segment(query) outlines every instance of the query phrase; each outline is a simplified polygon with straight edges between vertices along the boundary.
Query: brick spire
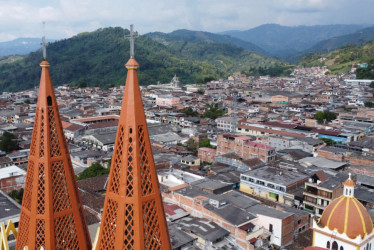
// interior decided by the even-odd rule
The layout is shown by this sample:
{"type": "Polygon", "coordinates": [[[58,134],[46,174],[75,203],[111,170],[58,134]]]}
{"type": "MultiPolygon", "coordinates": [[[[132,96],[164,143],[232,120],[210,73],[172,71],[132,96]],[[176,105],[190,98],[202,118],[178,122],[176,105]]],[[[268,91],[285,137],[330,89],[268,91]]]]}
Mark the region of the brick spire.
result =
{"type": "Polygon", "coordinates": [[[49,72],[49,62],[43,61],[40,65],[42,69],[34,126],[31,143],[24,194],[23,197],[16,248],[20,250],[26,246],[30,249],[40,249],[42,246],[45,249],[91,249],[91,242],[84,216],[82,206],[80,200],[70,157],[60,120],[58,108],[49,72]]]}
{"type": "Polygon", "coordinates": [[[171,249],[170,239],[163,207],[161,194],[154,163],[148,132],[137,76],[136,70],[140,65],[131,57],[126,66],[128,71],[121,112],[107,189],[99,235],[96,249],[171,249]]]}

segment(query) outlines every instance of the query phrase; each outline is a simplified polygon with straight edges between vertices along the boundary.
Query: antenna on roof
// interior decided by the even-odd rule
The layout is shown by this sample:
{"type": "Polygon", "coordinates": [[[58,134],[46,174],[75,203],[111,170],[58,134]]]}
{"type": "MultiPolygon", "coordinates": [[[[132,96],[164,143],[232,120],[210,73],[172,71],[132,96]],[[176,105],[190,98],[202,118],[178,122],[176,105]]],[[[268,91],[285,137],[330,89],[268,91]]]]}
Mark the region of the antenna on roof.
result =
{"type": "Polygon", "coordinates": [[[129,35],[125,35],[125,38],[130,40],[130,58],[134,58],[134,44],[135,38],[137,38],[139,36],[138,33],[133,31],[133,29],[134,25],[132,23],[130,26],[130,33],[129,35]]]}
{"type": "Polygon", "coordinates": [[[43,60],[46,60],[47,56],[47,54],[46,49],[47,45],[45,37],[45,21],[43,21],[43,34],[42,41],[41,45],[42,45],[43,56],[43,60]]]}

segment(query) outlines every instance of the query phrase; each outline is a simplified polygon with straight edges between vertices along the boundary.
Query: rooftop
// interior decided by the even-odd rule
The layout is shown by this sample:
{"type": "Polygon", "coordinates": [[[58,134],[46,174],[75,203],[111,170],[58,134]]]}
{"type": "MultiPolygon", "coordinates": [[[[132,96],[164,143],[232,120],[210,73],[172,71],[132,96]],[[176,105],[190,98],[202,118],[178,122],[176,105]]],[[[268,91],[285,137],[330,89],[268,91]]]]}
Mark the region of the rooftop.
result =
{"type": "Polygon", "coordinates": [[[268,166],[267,166],[260,168],[243,173],[242,175],[253,177],[262,180],[275,183],[282,185],[287,186],[294,184],[294,183],[308,178],[308,176],[303,174],[291,171],[283,170],[268,166]]]}

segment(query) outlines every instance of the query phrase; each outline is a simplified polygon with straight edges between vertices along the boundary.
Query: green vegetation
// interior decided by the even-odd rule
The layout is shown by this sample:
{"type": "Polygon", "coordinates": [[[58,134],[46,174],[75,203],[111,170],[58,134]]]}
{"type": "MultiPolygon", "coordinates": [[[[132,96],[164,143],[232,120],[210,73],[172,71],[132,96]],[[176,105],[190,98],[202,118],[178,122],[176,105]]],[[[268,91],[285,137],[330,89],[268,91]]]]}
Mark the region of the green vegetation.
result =
{"type": "Polygon", "coordinates": [[[365,102],[364,105],[366,107],[373,108],[374,107],[374,103],[372,102],[365,102]]]}
{"type": "Polygon", "coordinates": [[[78,178],[76,179],[81,180],[97,176],[102,176],[100,175],[108,174],[109,173],[109,169],[105,168],[100,164],[98,163],[94,163],[89,167],[84,170],[78,177],[78,178]]]}
{"type": "Polygon", "coordinates": [[[251,68],[247,71],[242,72],[248,76],[263,76],[268,75],[273,77],[274,76],[289,76],[292,71],[294,67],[293,65],[278,64],[267,66],[264,67],[252,68],[251,68]]]}
{"type": "MultiPolygon", "coordinates": [[[[212,42],[207,42],[202,40],[190,41],[181,38],[166,42],[162,40],[149,37],[145,35],[136,39],[135,55],[140,65],[138,72],[139,83],[143,85],[154,84],[158,82],[169,82],[175,73],[183,84],[201,83],[222,77],[226,77],[234,72],[247,71],[251,68],[269,68],[275,65],[285,64],[279,60],[257,54],[228,44],[212,42]]],[[[102,29],[92,32],[82,33],[69,39],[65,39],[52,43],[48,47],[48,60],[51,64],[50,70],[54,86],[65,84],[76,86],[117,86],[125,84],[126,70],[123,65],[127,60],[129,53],[129,43],[122,38],[130,32],[119,27],[102,29]]],[[[35,87],[39,83],[40,71],[41,52],[37,51],[16,60],[4,60],[0,65],[0,93],[4,91],[18,91],[35,87]]]]}
{"type": "Polygon", "coordinates": [[[23,194],[24,192],[24,188],[20,188],[22,189],[16,190],[11,191],[8,195],[14,200],[18,203],[22,205],[23,194]]]}
{"type": "Polygon", "coordinates": [[[335,119],[336,119],[337,115],[335,113],[327,111],[326,112],[320,111],[319,111],[315,114],[314,118],[321,124],[324,123],[328,123],[335,119]]]}
{"type": "Polygon", "coordinates": [[[192,138],[190,138],[185,144],[186,147],[188,151],[190,151],[194,153],[195,154],[196,154],[199,146],[198,142],[196,141],[192,138]]]}
{"type": "Polygon", "coordinates": [[[210,140],[208,139],[206,139],[204,140],[199,143],[199,147],[206,147],[214,149],[217,147],[215,147],[210,144],[210,140]]]}
{"type": "MultiPolygon", "coordinates": [[[[356,78],[359,79],[374,79],[374,59],[371,59],[369,65],[368,63],[368,67],[364,68],[358,68],[356,71],[356,78]]],[[[371,82],[370,87],[373,86],[374,88],[374,82],[371,82]]]]}
{"type": "Polygon", "coordinates": [[[201,117],[206,118],[208,118],[213,119],[213,120],[226,113],[226,111],[221,109],[218,109],[218,103],[213,103],[211,104],[207,104],[207,105],[209,109],[203,113],[201,117]]]}
{"type": "Polygon", "coordinates": [[[372,81],[369,86],[370,88],[374,88],[374,81],[372,81]]]}
{"type": "Polygon", "coordinates": [[[199,114],[197,111],[195,111],[190,107],[184,109],[182,111],[180,111],[188,116],[196,117],[200,115],[199,114]]]}
{"type": "Polygon", "coordinates": [[[14,135],[13,134],[8,132],[3,132],[5,133],[1,136],[0,137],[0,150],[4,151],[8,153],[12,152],[10,151],[16,150],[20,147],[18,147],[18,142],[14,135]]]}
{"type": "Polygon", "coordinates": [[[334,141],[332,139],[326,138],[318,138],[321,140],[325,142],[326,144],[326,146],[333,146],[334,145],[334,141]]]}
{"type": "Polygon", "coordinates": [[[304,57],[299,63],[299,66],[307,67],[318,66],[327,66],[330,74],[338,74],[351,71],[352,65],[359,63],[367,63],[370,65],[366,68],[359,68],[356,70],[357,78],[360,79],[374,79],[374,72],[370,71],[374,68],[374,40],[372,40],[363,45],[349,44],[342,47],[329,53],[322,54],[318,53],[314,53],[304,57]]]}

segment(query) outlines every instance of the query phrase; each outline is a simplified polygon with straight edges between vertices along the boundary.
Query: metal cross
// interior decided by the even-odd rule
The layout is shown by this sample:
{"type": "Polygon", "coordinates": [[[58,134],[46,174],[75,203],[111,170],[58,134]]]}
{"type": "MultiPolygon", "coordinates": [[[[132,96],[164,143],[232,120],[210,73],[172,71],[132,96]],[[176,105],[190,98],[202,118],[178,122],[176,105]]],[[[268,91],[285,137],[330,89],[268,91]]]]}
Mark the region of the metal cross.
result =
{"type": "Polygon", "coordinates": [[[42,38],[42,44],[41,42],[43,53],[43,59],[46,60],[47,56],[46,48],[47,46],[46,40],[44,35],[42,38]]]}
{"type": "Polygon", "coordinates": [[[133,31],[133,29],[134,25],[132,23],[130,26],[130,33],[129,35],[125,35],[125,38],[130,40],[130,58],[134,58],[134,42],[135,38],[139,37],[138,36],[138,33],[133,31]]]}

